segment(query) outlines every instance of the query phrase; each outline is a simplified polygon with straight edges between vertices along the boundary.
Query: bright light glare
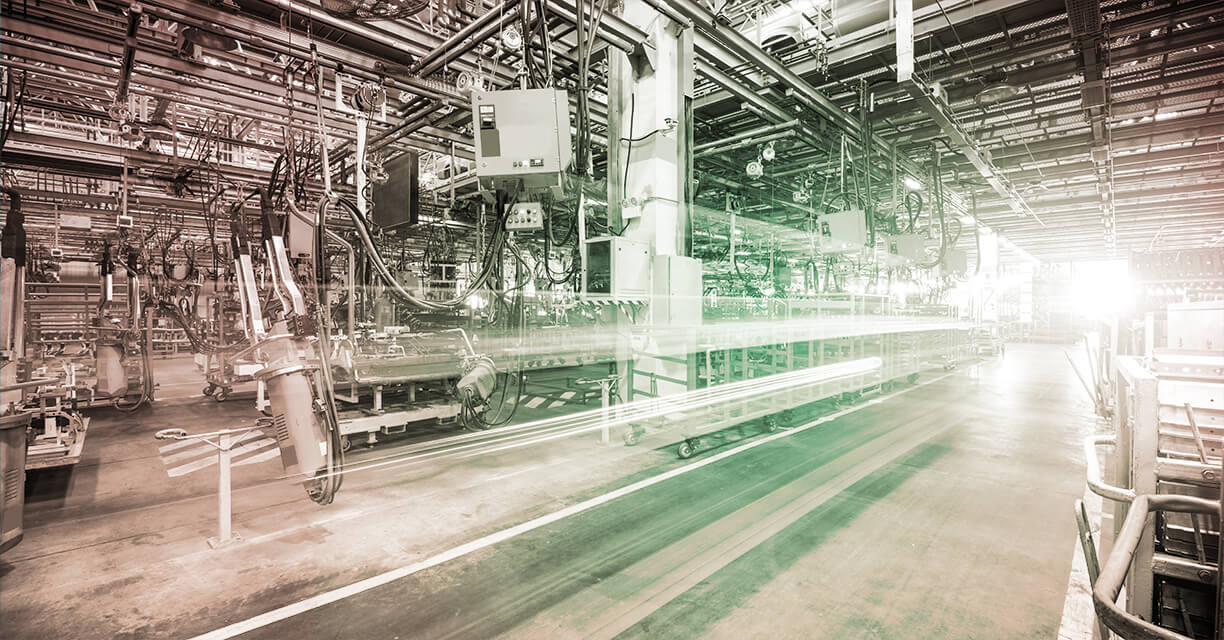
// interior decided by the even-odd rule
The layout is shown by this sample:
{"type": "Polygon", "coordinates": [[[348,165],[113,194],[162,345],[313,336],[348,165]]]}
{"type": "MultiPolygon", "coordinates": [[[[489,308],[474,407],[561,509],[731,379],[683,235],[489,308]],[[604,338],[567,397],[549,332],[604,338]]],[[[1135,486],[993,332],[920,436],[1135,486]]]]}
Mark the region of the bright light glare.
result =
{"type": "Polygon", "coordinates": [[[1074,309],[1077,314],[1097,318],[1114,316],[1129,309],[1133,306],[1135,295],[1135,284],[1128,274],[1126,259],[1077,263],[1073,267],[1071,291],[1074,309]]]}
{"type": "Polygon", "coordinates": [[[903,185],[908,189],[912,191],[917,191],[922,189],[922,184],[916,179],[910,176],[906,176],[903,181],[903,185]]]}

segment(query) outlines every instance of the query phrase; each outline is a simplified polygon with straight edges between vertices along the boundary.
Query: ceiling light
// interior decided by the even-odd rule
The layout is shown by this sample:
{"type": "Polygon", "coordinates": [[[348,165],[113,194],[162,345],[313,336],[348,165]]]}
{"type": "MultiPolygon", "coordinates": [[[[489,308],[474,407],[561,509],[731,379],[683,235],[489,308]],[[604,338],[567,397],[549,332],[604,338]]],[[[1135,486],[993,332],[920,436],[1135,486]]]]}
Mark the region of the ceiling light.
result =
{"type": "Polygon", "coordinates": [[[763,166],[761,162],[756,160],[753,160],[746,165],[745,169],[748,176],[755,179],[763,176],[763,166]]]}
{"type": "Polygon", "coordinates": [[[922,189],[922,184],[916,179],[910,176],[906,176],[903,180],[903,185],[908,189],[912,191],[917,191],[922,189]]]}
{"type": "Polygon", "coordinates": [[[979,92],[975,97],[975,102],[980,105],[985,104],[993,104],[1016,96],[1019,92],[1019,88],[1013,85],[1003,82],[999,82],[988,85],[979,92]]]}
{"type": "Polygon", "coordinates": [[[233,51],[239,49],[239,43],[234,38],[203,30],[192,27],[187,27],[180,34],[183,42],[193,44],[208,49],[216,51],[233,51]]]}

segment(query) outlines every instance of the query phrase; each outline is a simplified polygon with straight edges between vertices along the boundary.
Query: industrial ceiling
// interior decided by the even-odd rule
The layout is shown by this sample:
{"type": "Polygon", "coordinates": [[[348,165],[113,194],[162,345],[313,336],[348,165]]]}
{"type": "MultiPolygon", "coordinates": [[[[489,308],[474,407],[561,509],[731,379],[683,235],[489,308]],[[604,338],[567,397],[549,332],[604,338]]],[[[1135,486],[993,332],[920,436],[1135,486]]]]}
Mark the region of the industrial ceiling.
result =
{"type": "MultiPolygon", "coordinates": [[[[794,192],[846,179],[842,133],[866,125],[877,142],[869,174],[894,172],[918,173],[934,152],[958,207],[1043,262],[1124,257],[1131,251],[1199,248],[1224,243],[1224,105],[1224,2],[1029,0],[914,0],[914,72],[947,119],[933,118],[922,97],[898,82],[890,2],[735,1],[650,3],[680,22],[697,26],[698,88],[693,111],[697,203],[720,209],[728,192],[747,198],[753,216],[793,225],[807,206],[794,192]],[[744,170],[769,142],[774,158],[755,179],[744,170]]],[[[203,225],[192,184],[269,179],[287,127],[305,141],[314,128],[314,93],[305,70],[313,56],[357,79],[382,81],[390,97],[387,116],[372,122],[372,146],[390,156],[405,148],[422,151],[425,186],[439,206],[473,188],[470,118],[465,90],[473,82],[508,88],[521,61],[506,28],[518,23],[519,2],[423,2],[416,13],[393,20],[353,21],[297,0],[149,0],[134,4],[98,0],[5,3],[3,55],[5,91],[25,107],[6,125],[3,164],[31,186],[28,211],[54,214],[65,203],[103,209],[113,206],[121,177],[134,181],[129,206],[152,215],[182,215],[184,226],[203,225]],[[112,106],[125,92],[148,126],[137,136],[120,128],[112,106]]],[[[634,51],[636,32],[600,3],[547,0],[542,31],[552,43],[552,77],[572,91],[577,73],[575,12],[600,13],[598,44],[634,51]]],[[[335,168],[351,166],[354,126],[332,105],[325,105],[335,168]]],[[[597,52],[591,72],[595,144],[603,142],[606,107],[597,52]]],[[[876,190],[888,201],[894,180],[878,180],[876,190]]]]}

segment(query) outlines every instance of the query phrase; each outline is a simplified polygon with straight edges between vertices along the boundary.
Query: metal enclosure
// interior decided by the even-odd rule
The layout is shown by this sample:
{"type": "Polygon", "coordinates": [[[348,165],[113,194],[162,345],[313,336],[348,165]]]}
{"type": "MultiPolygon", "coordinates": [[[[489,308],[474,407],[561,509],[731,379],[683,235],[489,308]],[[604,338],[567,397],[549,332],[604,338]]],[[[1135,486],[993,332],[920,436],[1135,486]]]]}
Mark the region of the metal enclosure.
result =
{"type": "Polygon", "coordinates": [[[821,247],[823,251],[836,253],[857,251],[865,245],[867,240],[866,220],[863,211],[856,209],[850,209],[821,216],[818,221],[821,238],[821,247]]]}
{"type": "Polygon", "coordinates": [[[583,292],[588,296],[602,296],[614,301],[645,300],[650,295],[648,271],[651,267],[649,246],[618,237],[601,237],[587,240],[587,253],[583,281],[583,292]]]}
{"type": "Polygon", "coordinates": [[[925,247],[925,240],[922,235],[913,233],[908,233],[889,237],[889,253],[905,261],[914,262],[925,260],[926,256],[925,247]]]}
{"type": "Polygon", "coordinates": [[[653,320],[655,325],[682,326],[702,325],[702,268],[700,260],[681,256],[661,255],[654,258],[655,299],[652,306],[653,320]]]}
{"type": "Polygon", "coordinates": [[[494,188],[521,180],[524,189],[560,186],[562,172],[572,161],[572,151],[568,97],[566,91],[551,89],[527,89],[489,92],[473,91],[472,100],[476,171],[483,187],[494,188]]]}

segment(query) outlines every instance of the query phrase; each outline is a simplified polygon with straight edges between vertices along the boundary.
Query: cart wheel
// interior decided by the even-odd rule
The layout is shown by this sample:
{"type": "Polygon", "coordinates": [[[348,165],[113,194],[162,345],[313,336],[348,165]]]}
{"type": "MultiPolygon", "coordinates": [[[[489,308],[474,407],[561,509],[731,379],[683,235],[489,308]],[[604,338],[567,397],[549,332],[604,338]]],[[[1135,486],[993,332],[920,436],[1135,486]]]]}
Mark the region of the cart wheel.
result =
{"type": "Polygon", "coordinates": [[[764,421],[767,431],[772,433],[778,431],[780,427],[779,423],[776,417],[771,415],[766,417],[764,421]]]}
{"type": "Polygon", "coordinates": [[[623,439],[626,446],[634,446],[640,442],[641,433],[637,429],[631,428],[627,428],[623,435],[623,439]]]}
{"type": "Polygon", "coordinates": [[[205,396],[211,396],[217,389],[216,385],[209,383],[203,388],[202,393],[205,396]]]}
{"type": "Polygon", "coordinates": [[[914,384],[919,378],[919,373],[912,373],[907,376],[907,382],[910,384],[914,384]]]}
{"type": "Polygon", "coordinates": [[[881,388],[882,393],[890,393],[893,389],[893,383],[890,381],[882,383],[881,388]]]}
{"type": "Polygon", "coordinates": [[[352,447],[352,441],[349,435],[341,435],[341,448],[342,452],[348,452],[352,447]]]}
{"type": "Polygon", "coordinates": [[[231,392],[230,388],[220,388],[216,393],[214,397],[215,401],[219,403],[227,400],[231,392]]]}
{"type": "Polygon", "coordinates": [[[677,451],[678,456],[682,459],[690,459],[696,451],[690,441],[685,440],[678,446],[677,451]]]}

